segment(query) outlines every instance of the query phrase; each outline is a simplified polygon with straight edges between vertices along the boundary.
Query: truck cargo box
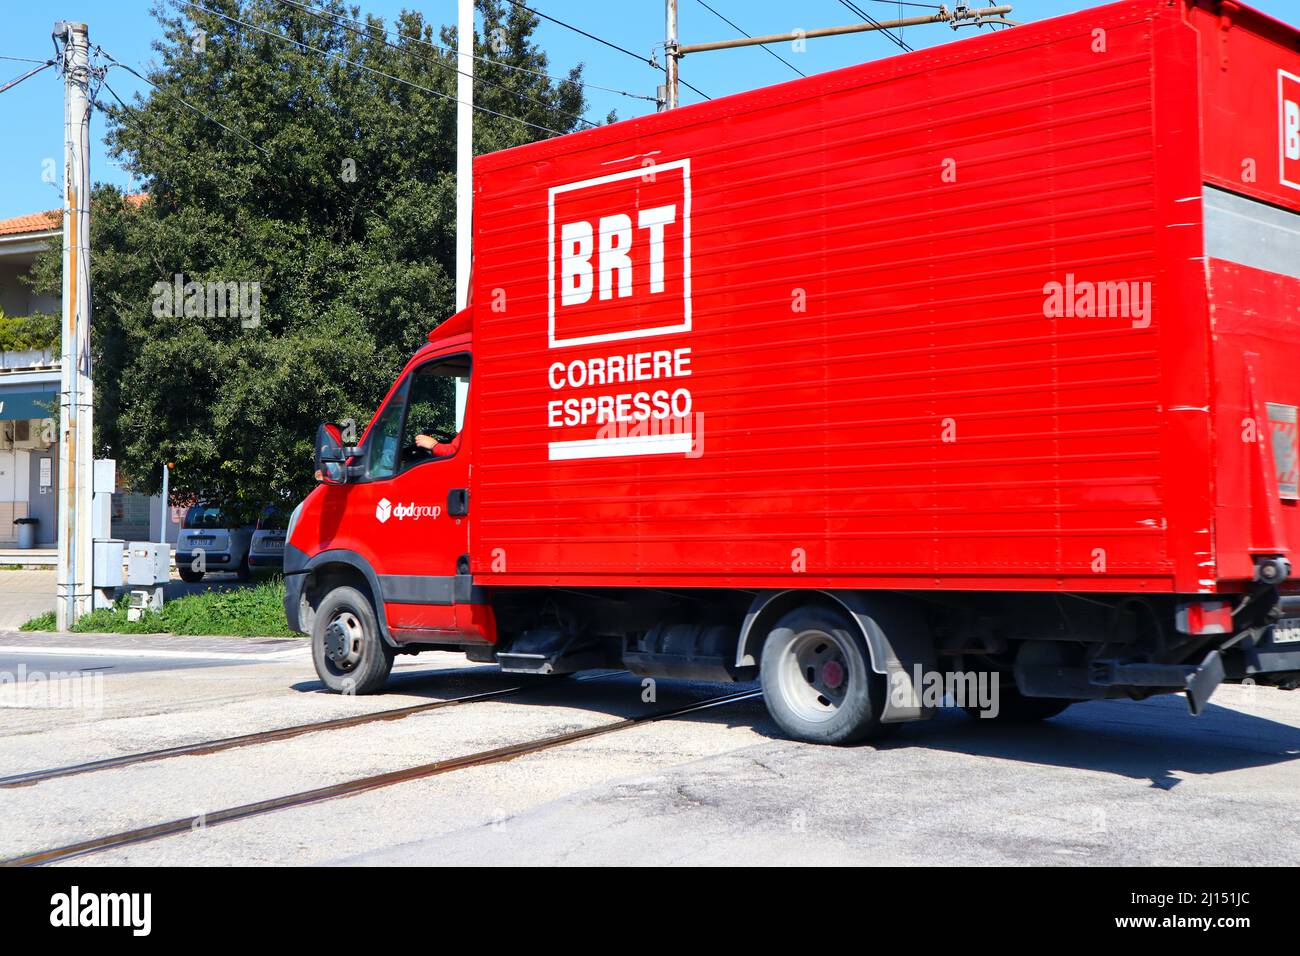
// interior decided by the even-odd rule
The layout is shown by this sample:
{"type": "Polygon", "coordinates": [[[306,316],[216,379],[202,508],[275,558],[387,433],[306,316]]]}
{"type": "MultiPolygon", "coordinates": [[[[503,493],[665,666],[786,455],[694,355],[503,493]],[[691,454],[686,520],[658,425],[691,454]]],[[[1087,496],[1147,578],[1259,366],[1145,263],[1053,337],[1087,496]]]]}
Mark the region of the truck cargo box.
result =
{"type": "Polygon", "coordinates": [[[1285,556],[1300,537],[1296,484],[1296,417],[1300,382],[1300,33],[1235,3],[1143,0],[1108,6],[489,155],[476,160],[473,319],[471,562],[476,583],[1192,592],[1242,589],[1261,555],[1285,556]]]}

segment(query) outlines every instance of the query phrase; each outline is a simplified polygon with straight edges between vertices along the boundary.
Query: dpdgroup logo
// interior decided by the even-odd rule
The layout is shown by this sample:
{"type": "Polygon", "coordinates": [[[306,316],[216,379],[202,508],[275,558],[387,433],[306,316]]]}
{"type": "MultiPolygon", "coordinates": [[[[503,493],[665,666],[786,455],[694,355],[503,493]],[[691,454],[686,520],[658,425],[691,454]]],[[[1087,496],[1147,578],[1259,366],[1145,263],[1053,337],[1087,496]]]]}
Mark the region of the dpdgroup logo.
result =
{"type": "Polygon", "coordinates": [[[1300,190],[1300,77],[1279,69],[1279,115],[1281,143],[1280,148],[1280,179],[1282,184],[1300,190]]]}
{"type": "Polygon", "coordinates": [[[547,368],[551,397],[547,409],[550,460],[563,460],[692,453],[691,346],[691,198],[690,159],[680,159],[552,187],[548,196],[548,345],[554,355],[547,368]]]}

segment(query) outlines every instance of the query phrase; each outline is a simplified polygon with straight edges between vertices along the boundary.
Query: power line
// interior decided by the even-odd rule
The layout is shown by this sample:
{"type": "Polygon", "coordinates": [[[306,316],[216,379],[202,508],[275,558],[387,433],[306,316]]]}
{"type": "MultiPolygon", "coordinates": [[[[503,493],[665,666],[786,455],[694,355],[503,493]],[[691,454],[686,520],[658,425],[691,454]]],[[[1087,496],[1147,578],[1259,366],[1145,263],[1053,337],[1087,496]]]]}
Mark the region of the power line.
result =
{"type": "Polygon", "coordinates": [[[0,87],[0,93],[4,92],[55,64],[55,60],[49,60],[6,83],[0,87]]]}
{"type": "Polygon", "coordinates": [[[242,134],[228,126],[199,108],[191,104],[175,93],[160,86],[129,65],[117,60],[99,46],[95,46],[95,52],[107,59],[111,64],[122,68],[148,84],[156,90],[171,97],[193,112],[223,129],[243,142],[270,157],[269,151],[242,134]]]}
{"type": "MultiPolygon", "coordinates": [[[[696,0],[700,5],[747,38],[752,38],[752,35],[748,33],[708,4],[703,0],[696,0]]],[[[802,77],[807,77],[805,73],[786,60],[765,44],[761,46],[762,50],[778,60],[802,77]]]]}
{"type": "MultiPolygon", "coordinates": [[[[567,77],[558,76],[544,71],[516,65],[488,57],[472,54],[475,61],[546,78],[557,83],[576,82],[578,86],[651,102],[657,102],[655,97],[600,85],[586,80],[574,81],[567,77]]],[[[395,37],[400,40],[417,43],[438,51],[458,56],[457,51],[443,45],[426,40],[421,37],[404,34],[395,29],[390,31],[382,26],[378,28],[386,35],[395,37]]],[[[330,13],[329,16],[371,29],[372,25],[356,18],[330,13]]],[[[300,6],[292,0],[282,0],[300,6]]]]}
{"type": "MultiPolygon", "coordinates": [[[[153,132],[147,128],[143,120],[143,114],[140,110],[125,103],[122,99],[105,80],[101,80],[101,84],[114,98],[127,116],[140,121],[140,129],[148,139],[167,149],[171,149],[173,144],[165,142],[160,138],[155,136],[153,132]]],[[[95,98],[90,101],[97,107],[107,113],[107,108],[95,98]]]]}
{"type": "MultiPolygon", "coordinates": [[[[879,26],[880,22],[849,0],[838,0],[841,4],[865,22],[879,26]]],[[[906,52],[914,52],[914,49],[898,36],[888,29],[881,29],[880,31],[906,52]]]]}
{"type": "Polygon", "coordinates": [[[392,49],[404,53],[414,53],[421,61],[433,64],[445,69],[450,69],[460,75],[470,76],[478,83],[502,90],[534,105],[584,123],[592,129],[597,125],[580,115],[559,109],[506,86],[461,70],[444,61],[421,55],[409,49],[390,42],[387,38],[387,31],[380,28],[381,36],[377,37],[366,31],[360,30],[341,22],[331,14],[313,9],[293,0],[278,0],[283,4],[296,8],[321,21],[342,27],[355,35],[365,38],[375,38],[392,49]]]}
{"type": "Polygon", "coordinates": [[[22,62],[40,64],[44,64],[50,62],[50,61],[34,58],[7,56],[9,55],[0,55],[0,60],[4,60],[18,62],[22,62]]]}
{"type": "MultiPolygon", "coordinates": [[[[421,91],[438,98],[454,102],[461,102],[454,96],[437,91],[413,82],[384,72],[349,59],[338,54],[312,46],[220,12],[202,6],[189,0],[177,0],[177,2],[254,30],[284,42],[340,61],[349,65],[421,91]]],[[[514,121],[531,128],[555,135],[565,135],[560,131],[510,115],[498,112],[487,107],[471,103],[472,108],[485,113],[514,121]]]]}

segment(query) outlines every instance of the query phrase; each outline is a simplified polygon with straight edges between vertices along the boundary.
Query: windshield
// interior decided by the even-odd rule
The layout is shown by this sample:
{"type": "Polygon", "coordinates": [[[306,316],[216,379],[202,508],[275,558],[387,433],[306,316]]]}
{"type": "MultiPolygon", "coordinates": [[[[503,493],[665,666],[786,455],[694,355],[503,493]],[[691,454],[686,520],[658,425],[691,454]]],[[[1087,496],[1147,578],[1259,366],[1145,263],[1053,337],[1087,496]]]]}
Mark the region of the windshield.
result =
{"type": "Polygon", "coordinates": [[[263,511],[256,524],[256,530],[269,530],[282,531],[287,528],[287,516],[278,509],[273,507],[268,507],[263,511]]]}
{"type": "Polygon", "coordinates": [[[182,526],[186,529],[218,529],[227,527],[224,515],[218,506],[206,504],[191,506],[186,513],[182,526]]]}

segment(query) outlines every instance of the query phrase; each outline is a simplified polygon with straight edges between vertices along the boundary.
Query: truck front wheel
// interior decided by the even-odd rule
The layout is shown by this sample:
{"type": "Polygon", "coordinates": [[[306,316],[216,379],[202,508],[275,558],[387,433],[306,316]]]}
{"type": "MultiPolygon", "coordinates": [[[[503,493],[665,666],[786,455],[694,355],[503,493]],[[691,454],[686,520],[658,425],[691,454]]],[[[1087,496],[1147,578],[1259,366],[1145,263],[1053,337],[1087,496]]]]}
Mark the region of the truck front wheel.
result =
{"type": "Polygon", "coordinates": [[[826,608],[811,607],[794,609],[782,617],[771,630],[762,649],[760,673],[766,705],[774,721],[793,738],[813,743],[848,744],[879,736],[892,725],[880,724],[885,692],[885,678],[872,670],[869,651],[858,627],[841,612],[826,608]]]}
{"type": "Polygon", "coordinates": [[[316,610],[312,630],[312,651],[315,668],[322,682],[331,690],[342,693],[357,694],[375,693],[384,687],[390,672],[394,655],[380,633],[375,612],[368,598],[355,588],[345,586],[329,591],[316,610]]]}

